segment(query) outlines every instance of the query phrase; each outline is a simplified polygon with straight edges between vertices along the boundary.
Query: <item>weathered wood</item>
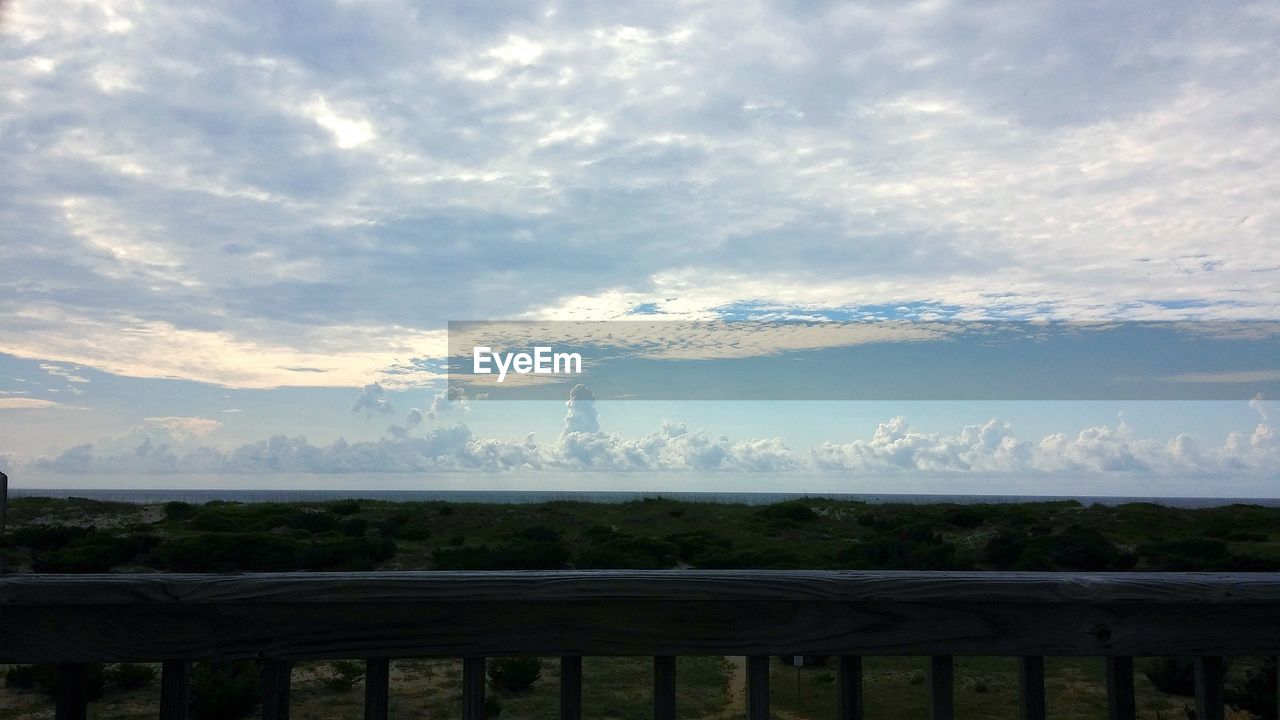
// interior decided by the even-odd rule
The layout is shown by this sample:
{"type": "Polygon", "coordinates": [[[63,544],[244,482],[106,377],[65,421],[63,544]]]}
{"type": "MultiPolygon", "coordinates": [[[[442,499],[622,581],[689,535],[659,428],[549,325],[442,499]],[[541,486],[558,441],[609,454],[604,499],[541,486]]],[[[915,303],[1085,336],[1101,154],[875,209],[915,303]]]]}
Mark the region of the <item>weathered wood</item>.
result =
{"type": "Polygon", "coordinates": [[[1195,658],[1195,667],[1196,720],[1224,720],[1225,709],[1224,666],[1223,658],[1219,656],[1204,656],[1195,658]]]}
{"type": "Polygon", "coordinates": [[[540,655],[761,655],[785,652],[806,655],[1259,655],[1280,651],[1280,574],[1118,574],[723,571],[628,571],[523,573],[298,573],[251,575],[11,575],[0,578],[0,663],[260,659],[300,659],[540,655]]]}
{"type": "Polygon", "coordinates": [[[264,720],[288,720],[290,709],[290,701],[292,662],[285,660],[269,660],[262,664],[263,696],[262,716],[264,720]]]}
{"type": "Polygon", "coordinates": [[[87,695],[87,667],[82,663],[59,664],[56,670],[55,720],[86,720],[88,702],[87,695]]]}
{"type": "Polygon", "coordinates": [[[1024,656],[1019,659],[1019,703],[1021,720],[1046,720],[1045,700],[1044,669],[1044,658],[1039,656],[1024,656]]]}
{"type": "Polygon", "coordinates": [[[581,720],[582,714],[582,656],[566,656],[561,658],[560,707],[560,720],[581,720]]]}
{"type": "Polygon", "coordinates": [[[482,657],[470,657],[463,660],[462,720],[484,720],[486,660],[482,657]]]}
{"type": "Polygon", "coordinates": [[[746,657],[747,667],[747,679],[746,697],[747,703],[747,720],[769,720],[770,687],[769,656],[750,656],[746,657]]]}
{"type": "Polygon", "coordinates": [[[190,702],[190,695],[191,663],[183,661],[167,661],[162,664],[161,677],[160,720],[187,720],[190,702]]]}
{"type": "Polygon", "coordinates": [[[675,720],[676,712],[676,658],[672,656],[654,656],[654,685],[653,689],[654,715],[655,720],[675,720]]]}
{"type": "Polygon", "coordinates": [[[862,661],[861,656],[850,656],[846,655],[838,657],[837,682],[837,713],[839,720],[864,720],[863,706],[862,661]]]}
{"type": "Polygon", "coordinates": [[[366,661],[365,682],[365,707],[364,716],[365,720],[387,720],[389,711],[389,693],[390,661],[385,658],[377,658],[366,661]]]}
{"type": "Polygon", "coordinates": [[[1108,711],[1108,720],[1135,720],[1136,714],[1133,668],[1133,657],[1116,656],[1106,658],[1106,676],[1108,711]]]}
{"type": "Polygon", "coordinates": [[[929,671],[929,717],[933,720],[951,720],[954,716],[954,664],[952,656],[934,656],[930,658],[929,671]]]}

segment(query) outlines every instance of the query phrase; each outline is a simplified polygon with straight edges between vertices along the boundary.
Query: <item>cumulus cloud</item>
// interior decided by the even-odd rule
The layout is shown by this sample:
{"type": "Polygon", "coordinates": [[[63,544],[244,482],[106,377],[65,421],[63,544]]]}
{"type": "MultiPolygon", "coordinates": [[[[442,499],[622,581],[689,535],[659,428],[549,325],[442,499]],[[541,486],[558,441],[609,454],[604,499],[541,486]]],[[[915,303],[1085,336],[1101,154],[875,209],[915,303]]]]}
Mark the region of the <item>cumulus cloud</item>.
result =
{"type": "Polygon", "coordinates": [[[1222,446],[1205,448],[1189,434],[1179,434],[1166,441],[1136,437],[1122,416],[1115,425],[1087,427],[1074,434],[1054,433],[1035,441],[1017,439],[1011,424],[995,418],[981,425],[966,425],[957,435],[914,431],[901,415],[879,425],[870,438],[841,443],[826,443],[811,449],[811,461],[817,469],[861,472],[911,471],[918,472],[1049,473],[1145,473],[1155,475],[1175,475],[1248,472],[1266,474],[1280,472],[1280,453],[1265,415],[1251,435],[1232,432],[1222,446]]]}
{"type": "Polygon", "coordinates": [[[582,384],[576,384],[571,390],[566,405],[567,410],[562,434],[567,435],[574,433],[598,433],[600,429],[598,412],[595,406],[596,398],[593,392],[586,386],[582,384]]]}
{"type": "Polygon", "coordinates": [[[351,406],[351,413],[364,413],[366,417],[371,417],[376,414],[381,415],[386,415],[394,412],[394,408],[386,396],[386,391],[380,383],[374,382],[365,385],[351,406]]]}

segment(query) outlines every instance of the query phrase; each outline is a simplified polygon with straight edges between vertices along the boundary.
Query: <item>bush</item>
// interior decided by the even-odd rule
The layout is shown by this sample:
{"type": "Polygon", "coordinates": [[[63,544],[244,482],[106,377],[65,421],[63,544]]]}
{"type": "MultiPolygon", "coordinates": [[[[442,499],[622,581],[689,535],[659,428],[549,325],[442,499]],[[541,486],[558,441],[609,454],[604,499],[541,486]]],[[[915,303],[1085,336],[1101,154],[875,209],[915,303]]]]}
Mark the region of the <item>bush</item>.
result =
{"type": "Polygon", "coordinates": [[[1277,670],[1275,657],[1266,657],[1259,667],[1249,670],[1239,687],[1228,687],[1226,697],[1228,704],[1245,711],[1262,720],[1277,720],[1277,670]]]}
{"type": "Polygon", "coordinates": [[[678,546],[668,541],[652,538],[638,537],[610,531],[606,534],[597,535],[597,539],[589,546],[581,550],[575,564],[580,569],[654,569],[669,568],[675,565],[678,552],[678,546]]]}
{"type": "Polygon", "coordinates": [[[502,712],[502,706],[500,700],[494,696],[489,696],[485,698],[484,707],[484,718],[496,718],[500,716],[502,712]]]}
{"type": "Polygon", "coordinates": [[[355,685],[363,680],[365,676],[365,667],[363,663],[352,661],[340,661],[328,662],[329,676],[323,680],[325,686],[333,690],[345,692],[352,690],[355,685]]]}
{"type": "Polygon", "coordinates": [[[141,689],[150,685],[155,680],[156,672],[152,666],[129,663],[120,663],[108,667],[104,672],[104,679],[106,683],[125,691],[141,689]]]}
{"type": "Polygon", "coordinates": [[[813,509],[806,504],[798,501],[789,501],[766,506],[757,510],[753,513],[754,517],[773,525],[784,527],[791,527],[803,523],[816,521],[819,516],[813,509]]]}
{"type": "Polygon", "coordinates": [[[362,518],[350,517],[340,521],[338,528],[343,534],[352,537],[361,537],[365,535],[368,529],[369,525],[368,521],[362,518]]]}
{"type": "Polygon", "coordinates": [[[1182,696],[1194,696],[1195,692],[1194,669],[1194,662],[1189,658],[1168,657],[1154,659],[1144,670],[1145,675],[1156,689],[1166,694],[1182,696]]]}
{"type": "Polygon", "coordinates": [[[331,503],[328,506],[329,511],[340,516],[347,516],[359,513],[361,510],[360,502],[352,498],[331,503]]]}
{"type": "Polygon", "coordinates": [[[1229,554],[1227,544],[1221,540],[1201,537],[1172,541],[1149,543],[1139,547],[1139,553],[1145,557],[1153,569],[1172,571],[1192,571],[1221,569],[1229,554]]]}
{"type": "Polygon", "coordinates": [[[178,501],[172,501],[164,503],[164,510],[166,519],[172,521],[183,521],[192,518],[196,513],[195,507],[189,503],[178,501]]]}
{"type": "Polygon", "coordinates": [[[26,665],[16,665],[7,669],[5,677],[5,686],[22,690],[33,690],[39,687],[47,687],[52,684],[53,670],[51,666],[26,665]]]}
{"type": "Polygon", "coordinates": [[[488,674],[491,685],[500,691],[512,694],[524,692],[530,688],[540,677],[543,665],[540,658],[508,658],[495,660],[489,663],[488,674]]]}
{"type": "Polygon", "coordinates": [[[33,558],[33,569],[38,572],[59,573],[89,573],[106,572],[115,566],[134,560],[151,549],[159,541],[154,535],[138,534],[115,536],[103,531],[95,531],[75,538],[63,547],[53,550],[37,552],[33,558]]]}
{"type": "Polygon", "coordinates": [[[979,510],[972,507],[947,508],[945,515],[945,521],[949,524],[956,527],[967,529],[975,528],[981,525],[984,521],[984,514],[979,510]]]}
{"type": "Polygon", "coordinates": [[[182,537],[167,538],[152,552],[152,561],[156,568],[181,572],[209,572],[323,570],[367,570],[392,557],[397,549],[392,541],[380,538],[329,537],[298,539],[267,533],[204,533],[182,537]]]}
{"type": "Polygon", "coordinates": [[[507,541],[497,545],[464,546],[437,548],[433,554],[433,565],[440,570],[549,570],[562,568],[568,560],[570,551],[559,541],[550,542],[526,541],[507,541]]]}
{"type": "Polygon", "coordinates": [[[934,570],[961,569],[962,563],[958,560],[955,546],[947,542],[927,525],[915,525],[902,528],[892,533],[881,534],[849,547],[837,554],[836,560],[844,566],[856,569],[896,570],[934,570]]]}
{"type": "Polygon", "coordinates": [[[36,550],[54,550],[65,546],[73,540],[87,535],[92,532],[90,528],[75,526],[53,525],[29,525],[12,531],[9,535],[9,541],[13,546],[26,547],[36,550]]]}
{"type": "Polygon", "coordinates": [[[1080,526],[1071,526],[1058,535],[1051,536],[1047,541],[1046,551],[1050,560],[1060,569],[1085,571],[1124,570],[1131,569],[1136,559],[1131,555],[1122,552],[1098,531],[1080,526]]]}
{"type": "Polygon", "coordinates": [[[230,720],[247,716],[262,702],[262,687],[259,667],[256,663],[247,661],[220,663],[196,663],[193,667],[191,681],[191,699],[190,720],[230,720]]]}

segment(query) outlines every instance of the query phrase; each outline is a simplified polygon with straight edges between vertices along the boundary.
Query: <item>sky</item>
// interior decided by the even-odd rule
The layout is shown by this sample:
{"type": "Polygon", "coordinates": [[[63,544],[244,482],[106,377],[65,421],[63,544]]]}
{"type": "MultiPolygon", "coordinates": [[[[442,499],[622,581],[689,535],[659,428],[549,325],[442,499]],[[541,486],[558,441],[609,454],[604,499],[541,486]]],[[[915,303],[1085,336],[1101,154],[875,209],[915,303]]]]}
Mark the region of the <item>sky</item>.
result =
{"type": "MultiPolygon", "coordinates": [[[[0,1],[0,464],[20,486],[106,476],[112,484],[253,482],[286,473],[349,477],[351,483],[431,483],[441,473],[675,472],[691,490],[755,472],[784,488],[792,476],[828,473],[830,486],[859,490],[860,477],[938,475],[961,492],[976,475],[1087,479],[1122,494],[1216,493],[1206,478],[1239,478],[1251,495],[1280,496],[1280,449],[1273,402],[1280,361],[1253,353],[1229,362],[1230,379],[1205,380],[1222,367],[1173,366],[1222,393],[1157,402],[1131,397],[872,400],[618,399],[589,389],[533,402],[449,396],[449,321],[912,322],[1000,320],[1212,323],[1280,320],[1280,16],[1274,2],[697,2],[675,3],[138,2],[0,1]]],[[[1081,355],[1073,372],[1110,372],[1103,357],[1081,355]]],[[[1072,375],[1043,383],[1069,389],[1072,375]]]]}

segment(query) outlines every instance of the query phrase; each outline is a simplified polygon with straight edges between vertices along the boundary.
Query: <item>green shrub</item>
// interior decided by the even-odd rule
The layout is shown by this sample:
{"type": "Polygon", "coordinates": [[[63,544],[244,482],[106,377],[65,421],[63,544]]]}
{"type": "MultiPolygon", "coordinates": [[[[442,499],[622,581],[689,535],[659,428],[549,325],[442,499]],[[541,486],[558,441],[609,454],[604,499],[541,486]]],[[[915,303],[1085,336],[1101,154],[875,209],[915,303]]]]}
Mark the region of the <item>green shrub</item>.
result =
{"type": "Polygon", "coordinates": [[[202,533],[181,537],[166,538],[153,552],[151,558],[156,568],[181,572],[215,572],[320,570],[368,570],[391,558],[395,552],[395,543],[383,538],[352,538],[339,536],[297,539],[269,533],[202,533]]]}
{"type": "Polygon", "coordinates": [[[170,521],[182,521],[187,520],[195,516],[196,510],[194,506],[187,502],[175,501],[171,501],[164,504],[164,510],[166,519],[170,521]]]}
{"type": "Polygon", "coordinates": [[[53,680],[53,670],[52,666],[28,665],[15,665],[7,669],[5,677],[5,687],[23,690],[34,690],[38,687],[47,687],[51,685],[53,680]]]}
{"type": "Polygon", "coordinates": [[[352,499],[346,499],[328,504],[329,511],[340,516],[347,516],[359,513],[361,510],[361,506],[358,500],[352,499]]]}
{"type": "Polygon", "coordinates": [[[433,564],[437,570],[546,570],[562,568],[569,559],[569,550],[559,541],[519,541],[511,540],[492,546],[487,545],[438,548],[433,552],[433,564]]]}
{"type": "Polygon", "coordinates": [[[837,554],[836,559],[843,566],[855,569],[900,570],[932,570],[963,569],[962,564],[958,559],[955,546],[945,540],[926,525],[915,525],[902,528],[892,533],[883,533],[846,548],[837,554]]]}
{"type": "Polygon", "coordinates": [[[1259,666],[1249,670],[1241,683],[1237,686],[1228,686],[1226,696],[1228,704],[1245,711],[1262,720],[1277,720],[1277,669],[1275,657],[1266,657],[1259,666]]]}
{"type": "Polygon", "coordinates": [[[771,525],[788,527],[815,521],[820,517],[809,505],[799,501],[789,501],[766,506],[755,511],[753,516],[771,525]]]}
{"type": "Polygon", "coordinates": [[[490,695],[485,698],[484,707],[484,718],[498,718],[502,713],[502,705],[499,699],[495,696],[490,695]]]}
{"type": "Polygon", "coordinates": [[[365,676],[365,665],[361,662],[340,660],[328,662],[329,675],[323,679],[324,686],[332,690],[346,692],[352,690],[356,684],[362,681],[365,676]]]}
{"type": "Polygon", "coordinates": [[[1222,564],[1228,560],[1228,546],[1224,541],[1211,538],[1199,537],[1180,540],[1148,543],[1139,547],[1139,552],[1153,569],[1171,571],[1191,571],[1224,569],[1222,564]]]}
{"type": "Polygon", "coordinates": [[[1143,671],[1154,687],[1161,692],[1172,695],[1185,696],[1195,696],[1194,664],[1191,658],[1169,657],[1153,659],[1143,671]]]}
{"type": "Polygon", "coordinates": [[[658,569],[671,567],[675,564],[679,550],[677,545],[669,541],[631,535],[609,531],[605,534],[595,533],[593,542],[581,550],[575,562],[576,567],[583,569],[658,569]]]}
{"type": "Polygon", "coordinates": [[[342,520],[339,524],[338,528],[340,532],[350,537],[361,537],[365,535],[369,527],[368,521],[362,518],[353,517],[349,517],[342,520]]]}
{"type": "Polygon", "coordinates": [[[488,676],[491,685],[500,691],[512,694],[520,693],[526,691],[540,678],[543,665],[540,658],[507,658],[490,661],[488,668],[488,676]]]}
{"type": "Polygon", "coordinates": [[[151,549],[159,541],[155,536],[147,534],[136,534],[116,536],[104,531],[96,531],[78,537],[59,549],[37,552],[32,559],[33,569],[38,572],[57,573],[95,573],[106,572],[113,567],[136,559],[151,549]]]}
{"type": "Polygon", "coordinates": [[[104,679],[106,683],[120,690],[126,691],[140,689],[148,686],[154,682],[156,674],[155,670],[152,666],[129,663],[120,663],[107,667],[104,671],[104,679]]]}
{"type": "Polygon", "coordinates": [[[12,531],[9,535],[9,540],[12,545],[20,547],[26,547],[36,550],[54,550],[65,546],[73,540],[90,534],[92,530],[88,527],[56,525],[29,525],[12,531]]]}
{"type": "Polygon", "coordinates": [[[287,527],[298,529],[314,534],[318,534],[335,530],[338,525],[338,518],[333,514],[321,511],[301,511],[288,517],[286,523],[287,527]]]}
{"type": "Polygon", "coordinates": [[[958,507],[948,508],[945,512],[945,521],[949,524],[956,527],[967,529],[975,528],[983,524],[984,520],[984,515],[981,510],[973,507],[958,507]]]}
{"type": "Polygon", "coordinates": [[[1085,571],[1124,570],[1131,569],[1136,559],[1131,555],[1122,552],[1098,531],[1080,526],[1070,526],[1060,534],[1049,537],[1045,549],[1049,558],[1059,569],[1085,571]]]}
{"type": "Polygon", "coordinates": [[[250,660],[220,663],[196,663],[193,667],[191,681],[191,697],[190,720],[231,720],[248,716],[262,701],[262,686],[259,666],[250,660]]]}

